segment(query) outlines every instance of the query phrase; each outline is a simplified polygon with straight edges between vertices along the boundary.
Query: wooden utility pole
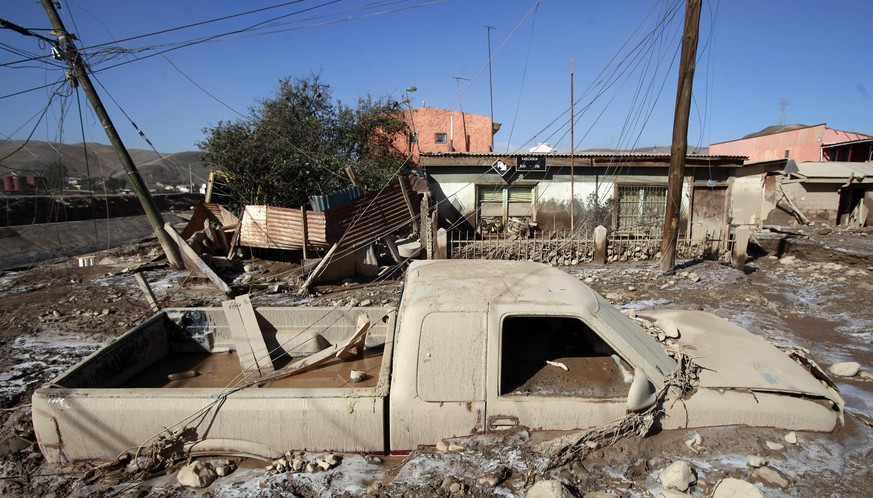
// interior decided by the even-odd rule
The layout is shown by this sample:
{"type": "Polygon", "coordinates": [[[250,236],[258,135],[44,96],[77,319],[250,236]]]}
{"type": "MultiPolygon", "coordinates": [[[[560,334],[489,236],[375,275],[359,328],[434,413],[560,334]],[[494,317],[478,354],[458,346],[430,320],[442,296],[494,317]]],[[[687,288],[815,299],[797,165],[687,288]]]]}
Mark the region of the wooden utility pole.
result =
{"type": "Polygon", "coordinates": [[[118,155],[122,165],[127,173],[131,187],[137,196],[153,229],[155,235],[162,247],[171,267],[178,269],[184,267],[177,248],[164,229],[164,221],[119,135],[113,125],[90,79],[84,62],[65,28],[52,0],[39,0],[54,28],[54,35],[58,38],[59,49],[62,55],[72,68],[76,79],[81,86],[118,155]]]}
{"type": "Polygon", "coordinates": [[[678,229],[685,161],[687,153],[687,137],[695,63],[698,41],[701,0],[686,0],[685,21],[678,80],[677,93],[672,140],[670,167],[668,177],[668,187],[663,230],[660,267],[662,271],[672,270],[675,266],[675,254],[678,236],[678,229]]]}

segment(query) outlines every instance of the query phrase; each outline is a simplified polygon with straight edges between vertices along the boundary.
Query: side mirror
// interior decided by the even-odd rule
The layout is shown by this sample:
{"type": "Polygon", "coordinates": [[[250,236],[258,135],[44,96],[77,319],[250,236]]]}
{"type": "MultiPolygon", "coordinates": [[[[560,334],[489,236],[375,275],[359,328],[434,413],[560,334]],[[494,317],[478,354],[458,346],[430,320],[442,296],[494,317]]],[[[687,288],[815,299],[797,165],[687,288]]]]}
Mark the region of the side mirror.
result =
{"type": "Polygon", "coordinates": [[[636,413],[644,411],[653,405],[656,401],[656,388],[646,376],[639,369],[635,369],[633,380],[631,384],[627,400],[626,413],[636,413]]]}

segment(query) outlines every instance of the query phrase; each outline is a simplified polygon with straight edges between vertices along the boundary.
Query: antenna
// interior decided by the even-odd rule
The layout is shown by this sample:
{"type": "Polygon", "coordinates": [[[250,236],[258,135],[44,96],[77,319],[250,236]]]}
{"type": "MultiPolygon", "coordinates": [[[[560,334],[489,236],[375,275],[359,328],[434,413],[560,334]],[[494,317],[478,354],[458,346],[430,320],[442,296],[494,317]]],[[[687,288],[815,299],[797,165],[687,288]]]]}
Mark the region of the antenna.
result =
{"type": "Polygon", "coordinates": [[[468,78],[457,76],[451,77],[456,80],[456,82],[458,93],[458,99],[459,109],[461,113],[462,123],[464,149],[465,153],[470,151],[470,146],[469,139],[467,134],[465,116],[462,105],[461,97],[460,82],[461,80],[468,81],[472,81],[468,78]]]}

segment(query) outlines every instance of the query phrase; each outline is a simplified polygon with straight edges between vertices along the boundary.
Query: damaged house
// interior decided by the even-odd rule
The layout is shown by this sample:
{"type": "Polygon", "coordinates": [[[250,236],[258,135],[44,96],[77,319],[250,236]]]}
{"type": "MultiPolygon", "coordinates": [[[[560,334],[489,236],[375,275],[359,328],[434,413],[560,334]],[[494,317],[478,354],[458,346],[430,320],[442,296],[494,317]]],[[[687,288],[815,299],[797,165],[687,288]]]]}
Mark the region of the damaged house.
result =
{"type": "MultiPolygon", "coordinates": [[[[421,153],[421,165],[427,173],[438,209],[441,226],[463,231],[475,231],[481,234],[500,231],[509,224],[520,220],[545,232],[569,230],[571,226],[570,198],[575,199],[575,227],[603,224],[613,232],[660,236],[666,202],[669,154],[611,153],[580,153],[571,158],[569,153],[547,152],[515,153],[421,153]]],[[[737,171],[743,167],[744,156],[689,155],[686,160],[680,233],[689,238],[717,237],[724,230],[729,218],[731,185],[737,171]]]]}

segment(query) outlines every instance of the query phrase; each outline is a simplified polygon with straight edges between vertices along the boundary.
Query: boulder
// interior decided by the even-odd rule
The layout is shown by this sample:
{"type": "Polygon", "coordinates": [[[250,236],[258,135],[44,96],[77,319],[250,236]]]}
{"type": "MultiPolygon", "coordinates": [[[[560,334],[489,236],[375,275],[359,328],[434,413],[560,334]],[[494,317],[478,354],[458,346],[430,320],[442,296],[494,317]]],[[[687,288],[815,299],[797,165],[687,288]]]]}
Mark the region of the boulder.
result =
{"type": "Polygon", "coordinates": [[[183,467],[180,470],[177,476],[178,482],[184,486],[195,488],[204,488],[209,486],[217,477],[217,475],[210,465],[204,463],[199,461],[195,461],[183,467]]]}
{"type": "Polygon", "coordinates": [[[711,498],[764,498],[763,493],[754,485],[746,481],[733,478],[726,478],[719,481],[716,485],[711,498]]]}
{"type": "Polygon", "coordinates": [[[831,365],[827,372],[840,377],[853,377],[857,375],[860,371],[860,364],[857,362],[842,362],[831,365]]]}
{"type": "Polygon", "coordinates": [[[572,498],[572,494],[567,489],[560,481],[554,480],[539,480],[525,493],[525,498],[572,498]]]}
{"type": "Polygon", "coordinates": [[[747,465],[754,468],[759,468],[767,465],[767,461],[764,457],[757,455],[747,455],[747,465]]]}
{"type": "Polygon", "coordinates": [[[688,463],[680,460],[673,463],[659,473],[659,480],[662,486],[668,489],[672,488],[681,491],[686,491],[690,485],[696,482],[696,478],[688,463]]]}
{"type": "Polygon", "coordinates": [[[787,434],[783,438],[785,442],[789,444],[796,445],[798,441],[796,433],[792,431],[787,434]]]}

